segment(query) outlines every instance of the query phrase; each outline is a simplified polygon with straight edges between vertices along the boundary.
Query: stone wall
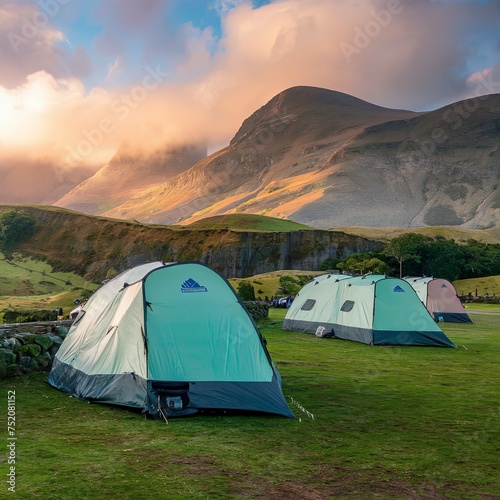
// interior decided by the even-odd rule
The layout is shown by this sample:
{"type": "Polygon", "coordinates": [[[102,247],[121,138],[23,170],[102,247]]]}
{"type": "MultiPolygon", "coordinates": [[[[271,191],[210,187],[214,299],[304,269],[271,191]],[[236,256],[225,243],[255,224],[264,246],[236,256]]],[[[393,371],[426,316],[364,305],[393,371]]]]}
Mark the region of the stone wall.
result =
{"type": "Polygon", "coordinates": [[[244,301],[244,304],[255,321],[262,318],[268,317],[269,313],[269,306],[265,302],[259,301],[244,301]]]}
{"type": "Polygon", "coordinates": [[[30,323],[21,323],[0,325],[0,378],[8,377],[25,374],[34,371],[48,371],[52,364],[52,359],[62,343],[72,323],[71,320],[30,323]]]}

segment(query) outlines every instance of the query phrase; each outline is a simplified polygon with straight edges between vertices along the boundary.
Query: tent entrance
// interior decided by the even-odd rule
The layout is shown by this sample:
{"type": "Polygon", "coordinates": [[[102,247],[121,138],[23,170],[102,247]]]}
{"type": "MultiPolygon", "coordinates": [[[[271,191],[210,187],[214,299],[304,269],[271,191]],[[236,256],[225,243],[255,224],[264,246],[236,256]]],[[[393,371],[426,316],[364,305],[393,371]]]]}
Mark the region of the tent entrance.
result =
{"type": "Polygon", "coordinates": [[[151,409],[150,413],[160,415],[165,419],[173,417],[178,417],[192,415],[198,412],[198,410],[189,406],[190,402],[189,395],[189,383],[169,382],[160,382],[156,381],[149,382],[150,390],[147,392],[151,394],[150,401],[156,400],[156,405],[152,402],[150,405],[151,409]]]}

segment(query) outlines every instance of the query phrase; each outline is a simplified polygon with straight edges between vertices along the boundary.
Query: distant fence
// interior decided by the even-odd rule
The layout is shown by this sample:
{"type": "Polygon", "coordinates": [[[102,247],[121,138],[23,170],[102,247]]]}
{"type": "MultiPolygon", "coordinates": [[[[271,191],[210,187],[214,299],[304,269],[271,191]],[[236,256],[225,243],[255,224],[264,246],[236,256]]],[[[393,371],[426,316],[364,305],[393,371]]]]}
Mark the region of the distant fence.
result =
{"type": "Polygon", "coordinates": [[[500,296],[495,293],[491,295],[487,293],[483,296],[484,295],[460,294],[459,297],[462,303],[481,303],[500,304],[500,296]]]}

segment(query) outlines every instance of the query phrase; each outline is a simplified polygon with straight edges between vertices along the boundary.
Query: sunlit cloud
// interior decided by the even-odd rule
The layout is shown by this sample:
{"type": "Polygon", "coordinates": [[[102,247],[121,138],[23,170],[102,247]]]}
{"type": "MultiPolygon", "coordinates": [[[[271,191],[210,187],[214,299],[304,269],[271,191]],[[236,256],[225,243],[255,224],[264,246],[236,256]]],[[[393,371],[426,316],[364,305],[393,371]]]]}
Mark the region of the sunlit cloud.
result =
{"type": "Polygon", "coordinates": [[[59,1],[57,15],[50,16],[36,3],[0,3],[0,145],[0,169],[11,156],[49,159],[61,168],[77,169],[84,164],[100,168],[124,142],[129,148],[146,151],[184,142],[206,142],[211,151],[228,143],[245,118],[282,90],[297,85],[311,85],[342,91],[383,106],[419,110],[432,108],[477,94],[500,92],[498,59],[491,61],[499,42],[497,28],[500,15],[498,2],[407,0],[277,0],[257,8],[251,1],[223,0],[209,4],[220,14],[220,26],[217,31],[188,22],[175,26],[170,8],[174,2],[126,0],[92,1],[93,19],[99,28],[87,47],[69,45],[63,21],[74,15],[78,5],[59,1]],[[472,52],[469,41],[487,32],[491,54],[482,66],[477,61],[477,45],[472,52]],[[26,27],[36,19],[39,26],[29,33],[26,27]],[[99,62],[90,60],[89,53],[98,54],[99,62]]]}

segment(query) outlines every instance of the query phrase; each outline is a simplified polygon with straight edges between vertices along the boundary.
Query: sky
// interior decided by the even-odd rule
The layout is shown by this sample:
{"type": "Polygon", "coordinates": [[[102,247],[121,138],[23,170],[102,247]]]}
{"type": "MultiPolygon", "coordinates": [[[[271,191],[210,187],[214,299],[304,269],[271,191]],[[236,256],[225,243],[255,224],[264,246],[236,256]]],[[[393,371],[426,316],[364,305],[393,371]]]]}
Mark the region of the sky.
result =
{"type": "Polygon", "coordinates": [[[295,85],[310,85],[344,92],[382,106],[415,110],[431,110],[456,101],[500,91],[500,1],[494,0],[129,0],[0,0],[0,172],[15,161],[54,163],[63,169],[103,166],[121,146],[146,152],[174,144],[203,140],[212,152],[228,144],[243,120],[278,93],[295,85]]]}

